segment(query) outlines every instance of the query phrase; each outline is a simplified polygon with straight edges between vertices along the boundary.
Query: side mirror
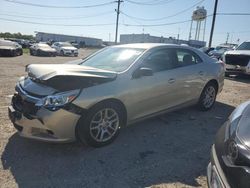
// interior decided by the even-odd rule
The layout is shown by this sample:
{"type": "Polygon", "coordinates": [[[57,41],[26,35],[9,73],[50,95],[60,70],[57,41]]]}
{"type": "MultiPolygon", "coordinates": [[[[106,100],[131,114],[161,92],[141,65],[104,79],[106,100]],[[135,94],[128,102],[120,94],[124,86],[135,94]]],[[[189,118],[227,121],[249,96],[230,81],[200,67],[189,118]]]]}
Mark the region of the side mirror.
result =
{"type": "Polygon", "coordinates": [[[134,78],[139,78],[145,76],[152,76],[153,74],[153,72],[151,68],[143,67],[142,67],[138,69],[134,72],[133,77],[134,78]]]}

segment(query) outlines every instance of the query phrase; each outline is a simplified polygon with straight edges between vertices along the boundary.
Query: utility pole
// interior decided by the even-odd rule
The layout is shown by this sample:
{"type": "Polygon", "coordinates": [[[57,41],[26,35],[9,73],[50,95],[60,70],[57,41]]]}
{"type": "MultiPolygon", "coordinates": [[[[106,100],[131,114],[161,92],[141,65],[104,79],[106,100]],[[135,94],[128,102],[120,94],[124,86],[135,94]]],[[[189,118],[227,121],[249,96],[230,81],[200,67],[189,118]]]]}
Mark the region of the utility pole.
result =
{"type": "Polygon", "coordinates": [[[208,47],[210,48],[212,44],[212,41],[214,29],[215,21],[217,12],[217,8],[218,0],[215,0],[214,10],[213,15],[212,25],[210,35],[209,43],[208,47]]]}
{"type": "Polygon", "coordinates": [[[229,33],[227,33],[226,44],[228,43],[229,37],[229,33]]]}
{"type": "Polygon", "coordinates": [[[118,4],[117,9],[114,10],[117,12],[116,27],[115,40],[116,45],[117,43],[118,29],[119,21],[120,7],[120,3],[124,1],[121,0],[116,1],[118,4]]]}

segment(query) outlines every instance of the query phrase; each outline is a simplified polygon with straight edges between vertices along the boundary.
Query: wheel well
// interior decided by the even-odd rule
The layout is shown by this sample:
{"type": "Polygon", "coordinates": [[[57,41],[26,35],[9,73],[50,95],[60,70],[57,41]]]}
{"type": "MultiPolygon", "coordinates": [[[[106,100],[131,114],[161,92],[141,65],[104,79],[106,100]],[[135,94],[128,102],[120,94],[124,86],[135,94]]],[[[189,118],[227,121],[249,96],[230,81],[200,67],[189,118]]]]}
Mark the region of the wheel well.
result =
{"type": "Polygon", "coordinates": [[[126,125],[127,121],[127,111],[125,106],[123,102],[117,99],[113,98],[108,98],[110,99],[106,99],[99,102],[94,105],[94,106],[101,103],[114,103],[118,104],[121,108],[122,111],[124,115],[123,122],[124,124],[122,125],[126,125]]]}
{"type": "Polygon", "coordinates": [[[213,79],[209,81],[206,85],[211,83],[212,84],[215,86],[216,86],[216,91],[218,92],[219,87],[218,89],[219,86],[218,85],[218,81],[214,79],[213,79]]]}

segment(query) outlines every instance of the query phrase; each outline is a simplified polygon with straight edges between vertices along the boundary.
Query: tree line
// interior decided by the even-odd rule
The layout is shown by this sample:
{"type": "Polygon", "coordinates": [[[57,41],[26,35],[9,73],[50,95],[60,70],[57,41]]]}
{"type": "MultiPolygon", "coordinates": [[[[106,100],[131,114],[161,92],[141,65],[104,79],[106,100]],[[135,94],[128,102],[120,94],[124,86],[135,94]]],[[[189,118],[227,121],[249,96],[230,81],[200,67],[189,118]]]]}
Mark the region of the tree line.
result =
{"type": "Polygon", "coordinates": [[[32,35],[24,35],[19,32],[17,33],[12,33],[6,32],[2,33],[1,31],[0,36],[0,38],[11,38],[22,39],[31,40],[35,40],[35,37],[32,35]]]}

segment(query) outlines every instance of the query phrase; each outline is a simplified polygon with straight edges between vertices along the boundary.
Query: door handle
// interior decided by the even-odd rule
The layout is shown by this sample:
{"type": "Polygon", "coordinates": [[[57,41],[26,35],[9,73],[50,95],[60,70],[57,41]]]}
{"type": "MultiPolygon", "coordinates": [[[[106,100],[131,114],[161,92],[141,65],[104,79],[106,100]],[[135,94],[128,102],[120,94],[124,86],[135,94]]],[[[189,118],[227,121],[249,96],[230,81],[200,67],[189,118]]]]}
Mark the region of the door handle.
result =
{"type": "Polygon", "coordinates": [[[204,71],[200,71],[199,74],[199,75],[203,76],[204,75],[204,71]]]}
{"type": "Polygon", "coordinates": [[[175,79],[172,78],[167,81],[171,84],[175,82],[175,79]]]}

